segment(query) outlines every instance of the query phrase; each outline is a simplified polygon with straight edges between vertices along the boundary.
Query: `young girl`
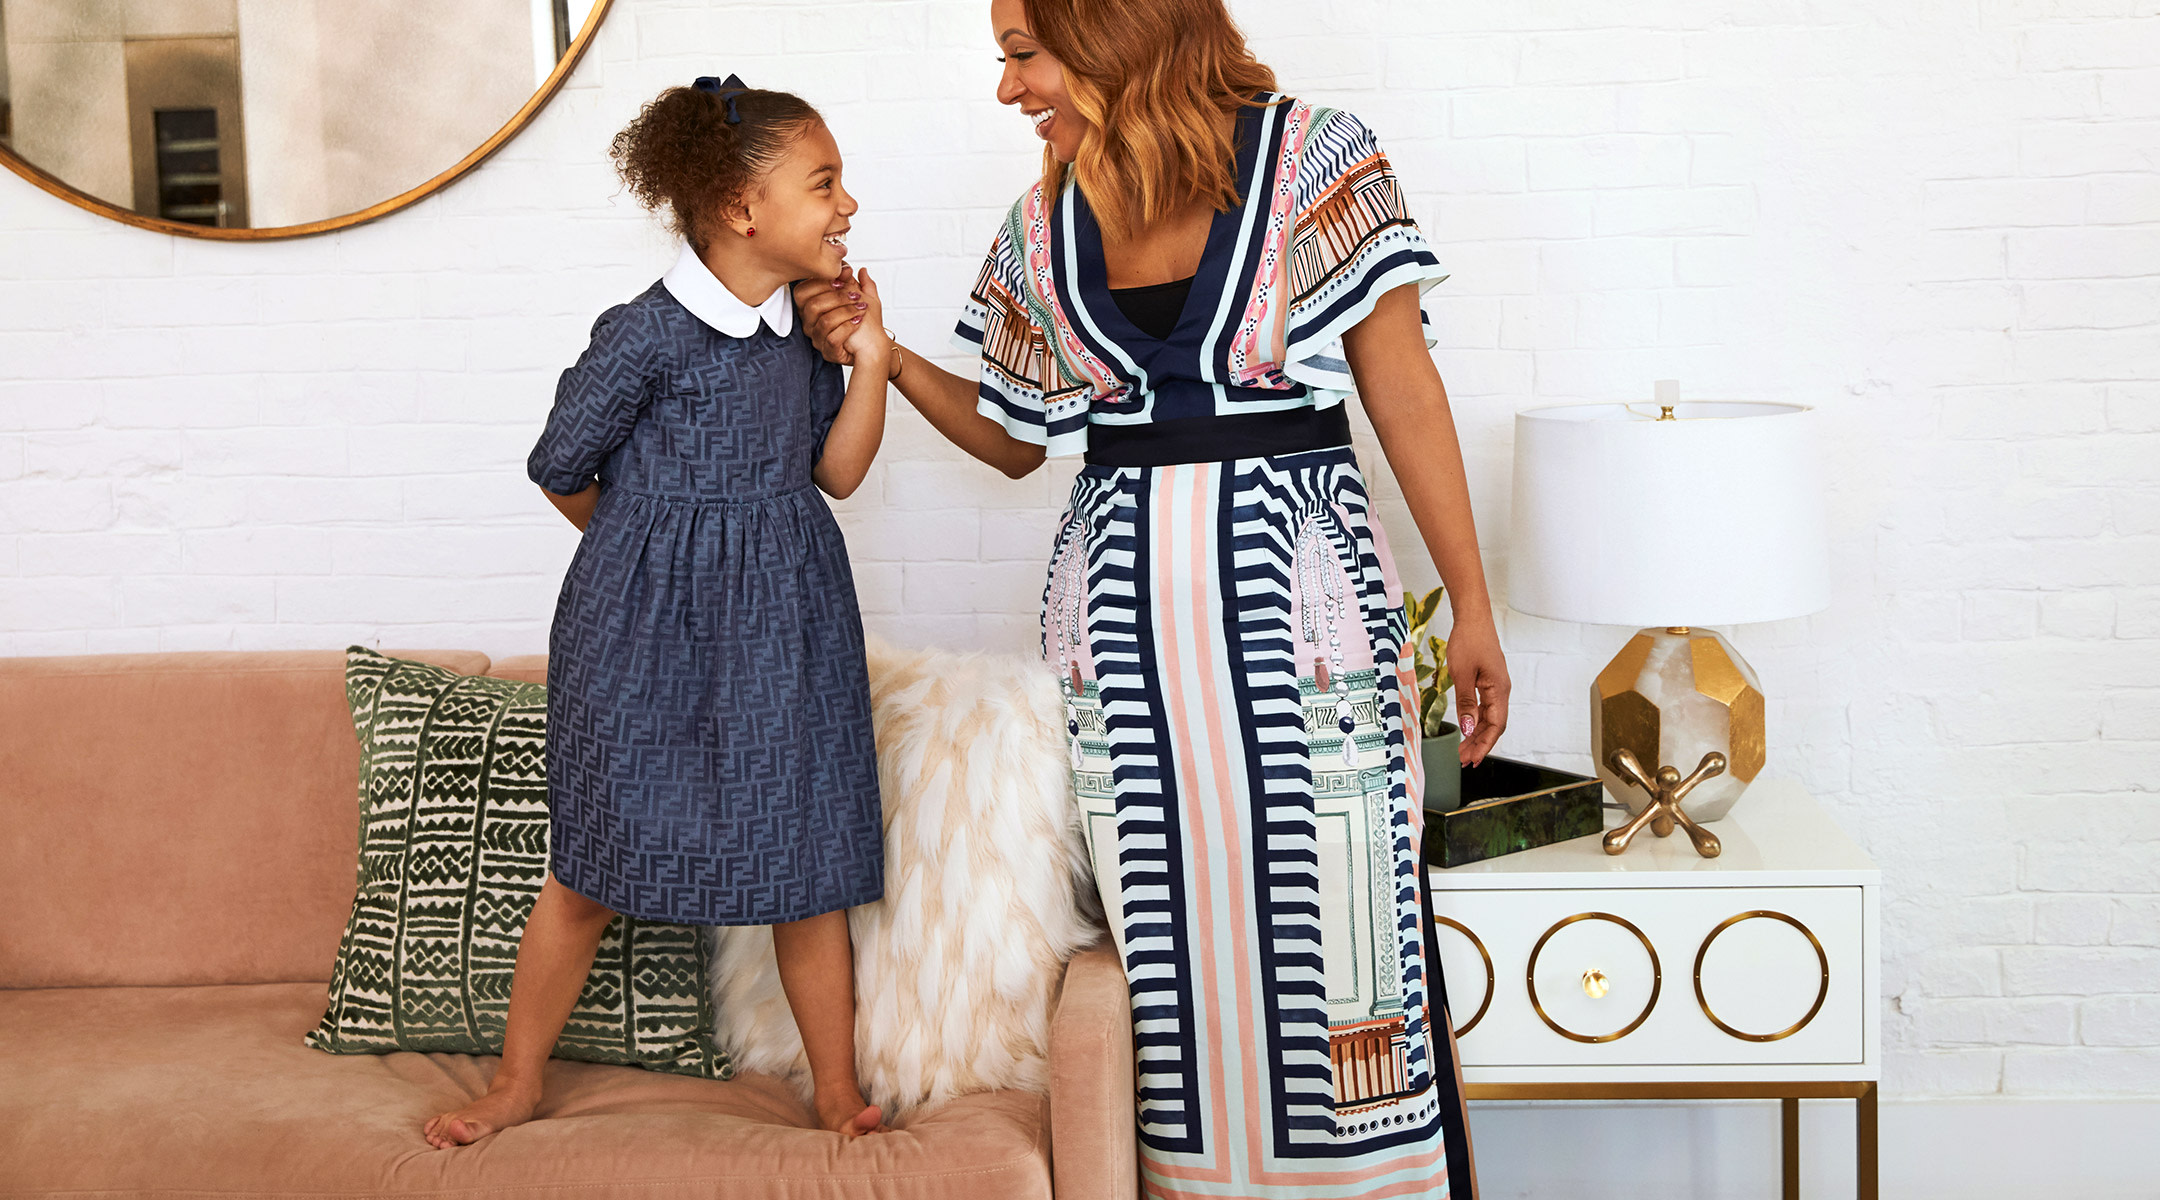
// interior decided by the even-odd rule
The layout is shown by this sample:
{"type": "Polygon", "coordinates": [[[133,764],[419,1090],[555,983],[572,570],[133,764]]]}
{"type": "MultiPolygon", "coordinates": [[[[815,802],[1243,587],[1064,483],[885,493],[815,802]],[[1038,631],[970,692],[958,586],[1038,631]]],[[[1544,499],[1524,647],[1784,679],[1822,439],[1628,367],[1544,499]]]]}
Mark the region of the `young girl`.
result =
{"type": "Polygon", "coordinates": [[[520,943],[501,1064],[484,1098],[427,1122],[424,1136],[437,1148],[461,1145],[534,1116],[544,1065],[583,985],[604,928],[618,912],[669,923],[772,925],[781,979],[807,1049],[820,1125],[850,1137],[880,1129],[880,1109],[866,1104],[854,1073],[854,992],[846,909],[882,896],[882,844],[863,635],[844,539],[819,490],[844,498],[862,482],[882,438],[886,387],[894,357],[873,282],[861,275],[851,379],[822,359],[795,320],[790,281],[839,275],[855,202],[842,187],[838,147],[814,108],[792,94],[745,88],[734,77],[666,90],[613,140],[613,157],[632,192],[649,208],[665,207],[688,246],[662,281],[598,318],[588,350],[563,377],[528,474],[584,535],[569,568],[552,625],[548,682],[551,869],[520,943]]]}

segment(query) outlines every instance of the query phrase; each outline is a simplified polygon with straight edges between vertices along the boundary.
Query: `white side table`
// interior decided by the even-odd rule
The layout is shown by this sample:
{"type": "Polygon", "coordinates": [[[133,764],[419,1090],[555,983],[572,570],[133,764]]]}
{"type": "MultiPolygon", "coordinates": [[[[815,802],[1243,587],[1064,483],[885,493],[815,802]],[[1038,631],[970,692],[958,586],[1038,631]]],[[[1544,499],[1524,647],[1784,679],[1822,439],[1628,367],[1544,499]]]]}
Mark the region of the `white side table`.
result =
{"type": "Polygon", "coordinates": [[[1781,1099],[1784,1197],[1798,1198],[1798,1101],[1803,1098],[1854,1098],[1860,1198],[1877,1198],[1876,1095],[1880,1076],[1879,871],[1796,782],[1763,780],[1752,787],[1727,819],[1708,826],[1724,843],[1720,858],[1700,859],[1682,834],[1660,839],[1645,831],[1622,856],[1607,856],[1597,837],[1586,837],[1453,869],[1431,868],[1436,930],[1470,1099],[1781,1099]]]}

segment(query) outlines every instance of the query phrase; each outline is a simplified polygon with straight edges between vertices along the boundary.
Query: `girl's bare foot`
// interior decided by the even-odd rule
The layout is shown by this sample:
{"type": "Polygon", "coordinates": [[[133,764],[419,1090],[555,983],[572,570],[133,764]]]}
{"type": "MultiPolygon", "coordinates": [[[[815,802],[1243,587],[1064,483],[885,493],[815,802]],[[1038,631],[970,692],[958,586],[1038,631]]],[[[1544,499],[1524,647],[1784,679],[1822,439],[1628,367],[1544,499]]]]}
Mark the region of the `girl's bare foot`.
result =
{"type": "Polygon", "coordinates": [[[867,1104],[859,1089],[849,1088],[845,1092],[821,1093],[815,1098],[815,1110],[821,1127],[852,1139],[869,1133],[890,1131],[881,1122],[881,1110],[878,1106],[867,1104]]]}
{"type": "Polygon", "coordinates": [[[440,1149],[469,1144],[486,1135],[531,1120],[540,1098],[539,1088],[502,1087],[493,1088],[481,1098],[459,1109],[436,1116],[424,1124],[423,1135],[431,1146],[440,1149]]]}

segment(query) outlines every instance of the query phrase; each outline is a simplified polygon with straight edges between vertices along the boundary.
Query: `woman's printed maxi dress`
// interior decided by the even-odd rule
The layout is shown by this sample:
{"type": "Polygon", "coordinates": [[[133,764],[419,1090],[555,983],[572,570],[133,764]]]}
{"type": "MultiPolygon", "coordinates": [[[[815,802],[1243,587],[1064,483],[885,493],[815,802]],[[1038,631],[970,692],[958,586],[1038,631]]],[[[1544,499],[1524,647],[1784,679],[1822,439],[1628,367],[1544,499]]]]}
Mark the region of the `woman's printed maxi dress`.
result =
{"type": "MultiPolygon", "coordinates": [[[[1474,1195],[1464,1110],[1419,864],[1421,804],[1400,590],[1353,451],[1341,448],[1155,467],[1085,466],[1054,545],[1044,608],[1044,655],[1065,685],[1074,769],[1100,888],[1129,981],[1138,1063],[1138,1119],[1145,1193],[1159,1197],[1353,1197],[1474,1195]]],[[[1049,203],[1039,185],[1015,204],[986,261],[956,336],[983,354],[980,411],[1056,456],[1086,450],[1091,426],[1144,424],[1343,404],[1352,383],[1338,338],[1392,288],[1444,279],[1372,134],[1350,114],[1272,96],[1239,116],[1240,208],[1217,216],[1185,309],[1168,338],[1152,338],[1125,319],[1108,293],[1099,226],[1076,186],[1049,203]]]]}

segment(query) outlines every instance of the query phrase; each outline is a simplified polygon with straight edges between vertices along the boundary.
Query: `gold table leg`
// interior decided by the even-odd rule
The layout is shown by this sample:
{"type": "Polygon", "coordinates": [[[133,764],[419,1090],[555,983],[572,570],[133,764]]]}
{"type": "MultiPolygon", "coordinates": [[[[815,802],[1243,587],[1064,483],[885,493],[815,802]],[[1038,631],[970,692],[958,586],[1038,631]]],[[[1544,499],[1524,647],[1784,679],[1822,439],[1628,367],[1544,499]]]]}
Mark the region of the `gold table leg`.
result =
{"type": "Polygon", "coordinates": [[[1782,1200],[1800,1200],[1799,1109],[1798,1098],[1781,1098],[1782,1200]]]}
{"type": "Polygon", "coordinates": [[[1781,1106],[1781,1193],[1785,1200],[1798,1200],[1800,1194],[1799,1099],[1853,1099],[1856,1103],[1857,1200],[1879,1200],[1877,1104],[1880,1084],[1869,1081],[1794,1081],[1760,1082],[1719,1081],[1713,1082],[1597,1083],[1470,1083],[1465,1090],[1470,1101],[1568,1100],[1779,1099],[1781,1106]]]}
{"type": "Polygon", "coordinates": [[[1878,1169],[1877,1084],[1870,1082],[1856,1099],[1857,1192],[1859,1200],[1879,1200],[1878,1185],[1878,1169]]]}

